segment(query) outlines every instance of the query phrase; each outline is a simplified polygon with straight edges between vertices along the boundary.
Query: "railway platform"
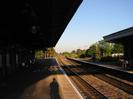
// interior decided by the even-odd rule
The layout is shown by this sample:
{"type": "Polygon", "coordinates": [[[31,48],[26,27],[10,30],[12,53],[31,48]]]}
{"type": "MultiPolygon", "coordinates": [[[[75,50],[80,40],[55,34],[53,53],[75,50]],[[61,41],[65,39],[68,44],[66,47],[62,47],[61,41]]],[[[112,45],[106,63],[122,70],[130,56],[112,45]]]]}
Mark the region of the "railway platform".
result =
{"type": "Polygon", "coordinates": [[[19,73],[0,83],[0,99],[81,99],[81,97],[76,90],[64,73],[58,67],[58,65],[55,59],[49,58],[48,59],[40,60],[39,59],[36,65],[35,69],[28,71],[22,71],[19,73]]]}
{"type": "MultiPolygon", "coordinates": [[[[121,66],[112,65],[108,63],[94,62],[89,62],[88,60],[80,59],[74,59],[73,57],[74,60],[81,61],[85,63],[87,63],[95,65],[102,67],[111,69],[125,72],[132,74],[133,74],[133,67],[128,68],[124,68],[121,66]]],[[[70,57],[69,59],[71,59],[70,57]]]]}
{"type": "Polygon", "coordinates": [[[119,64],[115,62],[113,63],[108,62],[110,61],[106,62],[90,62],[90,58],[75,58],[78,60],[87,62],[92,63],[103,66],[103,67],[107,67],[108,69],[108,67],[114,69],[116,69],[128,72],[129,73],[133,73],[133,65],[130,61],[130,64],[126,64],[127,66],[126,67],[122,66],[125,64],[121,62],[123,61],[122,59],[120,64],[119,62],[119,64]]]}
{"type": "Polygon", "coordinates": [[[129,68],[126,69],[121,66],[117,66],[108,64],[101,63],[91,62],[91,63],[99,65],[105,67],[115,69],[119,70],[133,74],[133,68],[127,69],[129,68]]]}
{"type": "MultiPolygon", "coordinates": [[[[121,70],[129,73],[133,74],[133,67],[128,68],[124,68],[121,66],[117,66],[108,64],[100,63],[95,63],[101,65],[108,68],[109,66],[109,68],[121,70]]],[[[94,62],[93,61],[93,63],[94,63],[94,62]]]]}

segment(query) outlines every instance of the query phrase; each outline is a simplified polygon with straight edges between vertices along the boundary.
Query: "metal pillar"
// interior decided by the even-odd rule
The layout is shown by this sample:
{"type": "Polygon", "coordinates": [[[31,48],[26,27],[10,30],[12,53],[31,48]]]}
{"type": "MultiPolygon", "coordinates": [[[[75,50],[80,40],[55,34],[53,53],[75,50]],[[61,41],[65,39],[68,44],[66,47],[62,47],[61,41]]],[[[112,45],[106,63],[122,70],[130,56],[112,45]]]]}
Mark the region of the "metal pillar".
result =
{"type": "Polygon", "coordinates": [[[16,53],[15,48],[11,48],[10,51],[10,61],[12,73],[16,71],[16,53]]]}
{"type": "Polygon", "coordinates": [[[7,71],[8,75],[12,73],[10,60],[10,55],[8,50],[6,53],[6,61],[7,71]]]}
{"type": "Polygon", "coordinates": [[[2,78],[2,55],[0,53],[0,81],[2,78]]]}
{"type": "Polygon", "coordinates": [[[6,77],[7,76],[7,72],[6,59],[6,51],[3,50],[2,53],[2,77],[6,77]]]}

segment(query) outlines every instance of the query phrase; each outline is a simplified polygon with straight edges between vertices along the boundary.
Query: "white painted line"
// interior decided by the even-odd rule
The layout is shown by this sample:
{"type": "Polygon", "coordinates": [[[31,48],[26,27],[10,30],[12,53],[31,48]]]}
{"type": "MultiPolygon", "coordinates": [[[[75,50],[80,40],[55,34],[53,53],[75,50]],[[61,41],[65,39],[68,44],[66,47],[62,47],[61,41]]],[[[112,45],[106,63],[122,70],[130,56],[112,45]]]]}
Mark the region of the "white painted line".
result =
{"type": "Polygon", "coordinates": [[[84,99],[82,95],[81,94],[73,84],[68,77],[66,73],[62,68],[57,60],[56,58],[56,60],[59,66],[61,71],[62,71],[66,78],[69,82],[75,91],[79,96],[81,99],[84,99]]]}

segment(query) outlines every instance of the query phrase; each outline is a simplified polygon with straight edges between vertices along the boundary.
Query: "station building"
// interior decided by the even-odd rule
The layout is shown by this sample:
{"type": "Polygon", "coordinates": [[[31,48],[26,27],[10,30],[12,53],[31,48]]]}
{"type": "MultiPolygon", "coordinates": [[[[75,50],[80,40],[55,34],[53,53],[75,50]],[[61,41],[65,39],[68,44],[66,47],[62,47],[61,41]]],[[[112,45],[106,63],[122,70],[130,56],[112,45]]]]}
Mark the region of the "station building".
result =
{"type": "Polygon", "coordinates": [[[133,65],[133,27],[132,27],[125,29],[117,32],[103,37],[105,41],[115,43],[122,44],[124,47],[124,59],[128,61],[129,63],[129,64],[133,65]]]}
{"type": "Polygon", "coordinates": [[[1,14],[0,23],[0,80],[11,75],[16,72],[22,70],[22,68],[27,69],[32,68],[35,58],[35,51],[38,50],[43,49],[43,50],[50,47],[54,47],[63,33],[68,24],[77,10],[80,5],[82,1],[83,0],[9,0],[7,1],[3,0],[0,4],[0,10],[1,14]]]}

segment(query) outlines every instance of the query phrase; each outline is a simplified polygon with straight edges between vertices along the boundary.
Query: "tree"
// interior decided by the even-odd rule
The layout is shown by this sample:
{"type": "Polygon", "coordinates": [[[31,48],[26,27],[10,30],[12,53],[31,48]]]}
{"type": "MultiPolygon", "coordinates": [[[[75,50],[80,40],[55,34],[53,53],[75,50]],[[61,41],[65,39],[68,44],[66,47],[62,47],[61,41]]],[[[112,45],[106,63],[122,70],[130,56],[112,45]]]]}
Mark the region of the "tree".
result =
{"type": "Polygon", "coordinates": [[[100,53],[102,57],[107,56],[111,56],[112,50],[114,45],[111,43],[105,42],[104,40],[100,40],[102,41],[99,41],[99,45],[100,53]]]}
{"type": "Polygon", "coordinates": [[[106,42],[103,40],[100,41],[96,43],[95,43],[88,48],[90,49],[87,49],[85,54],[87,55],[85,56],[88,56],[91,57],[89,56],[94,57],[95,55],[96,59],[101,59],[102,57],[111,56],[112,51],[114,47],[114,44],[106,42]]]}
{"type": "Polygon", "coordinates": [[[123,53],[124,48],[123,47],[121,44],[114,44],[114,46],[112,52],[113,53],[123,53]]]}
{"type": "Polygon", "coordinates": [[[35,58],[39,59],[43,58],[43,54],[42,50],[37,50],[35,53],[35,58]]]}
{"type": "Polygon", "coordinates": [[[81,57],[85,56],[85,50],[77,49],[76,52],[77,56],[79,57],[83,56],[81,57]]]}
{"type": "Polygon", "coordinates": [[[90,46],[89,49],[86,50],[85,55],[89,57],[92,57],[96,55],[96,44],[94,44],[90,46]]]}
{"type": "Polygon", "coordinates": [[[56,54],[56,52],[54,48],[52,46],[51,48],[47,48],[46,51],[46,52],[49,58],[50,57],[54,57],[56,54]]]}

